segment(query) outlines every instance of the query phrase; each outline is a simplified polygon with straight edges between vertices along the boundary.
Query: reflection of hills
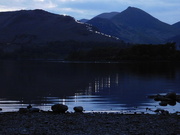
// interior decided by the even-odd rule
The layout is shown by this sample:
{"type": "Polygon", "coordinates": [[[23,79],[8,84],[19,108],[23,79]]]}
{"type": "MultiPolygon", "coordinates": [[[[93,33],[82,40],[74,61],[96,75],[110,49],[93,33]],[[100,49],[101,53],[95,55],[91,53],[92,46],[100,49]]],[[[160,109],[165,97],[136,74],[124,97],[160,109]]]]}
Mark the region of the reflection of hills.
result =
{"type": "Polygon", "coordinates": [[[79,95],[97,95],[102,97],[100,98],[109,99],[106,102],[118,104],[125,104],[129,106],[137,106],[141,103],[147,101],[146,96],[153,93],[157,94],[158,93],[162,93],[170,91],[177,91],[178,93],[180,85],[176,83],[174,85],[174,81],[177,82],[180,80],[179,76],[180,72],[178,67],[174,65],[169,66],[164,63],[165,64],[160,64],[156,63],[152,65],[152,64],[147,63],[139,64],[135,63],[137,64],[126,64],[128,65],[124,64],[115,65],[111,67],[106,67],[106,72],[110,72],[101,76],[96,77],[93,81],[89,83],[88,87],[87,87],[83,90],[79,91],[79,95]]]}
{"type": "Polygon", "coordinates": [[[1,62],[0,65],[1,97],[7,97],[19,99],[25,99],[30,100],[35,99],[38,97],[52,97],[67,98],[68,96],[81,95],[97,95],[103,98],[108,100],[107,102],[113,103],[126,104],[132,104],[134,106],[147,100],[146,95],[153,93],[162,93],[171,90],[178,92],[180,87],[179,80],[180,70],[179,66],[167,63],[162,64],[158,63],[153,64],[139,63],[115,63],[110,64],[96,63],[97,64],[90,63],[84,64],[86,63],[69,63],[47,62],[24,62],[1,62]]]}
{"type": "Polygon", "coordinates": [[[71,64],[66,64],[46,62],[3,62],[5,63],[1,63],[1,68],[0,72],[1,72],[0,78],[1,84],[1,90],[2,88],[1,96],[8,96],[23,97],[27,97],[31,98],[39,96],[57,96],[62,97],[68,95],[73,95],[78,88],[80,87],[84,87],[88,84],[86,84],[89,80],[90,79],[86,77],[86,72],[82,70],[82,71],[75,66],[77,65],[71,64]]]}

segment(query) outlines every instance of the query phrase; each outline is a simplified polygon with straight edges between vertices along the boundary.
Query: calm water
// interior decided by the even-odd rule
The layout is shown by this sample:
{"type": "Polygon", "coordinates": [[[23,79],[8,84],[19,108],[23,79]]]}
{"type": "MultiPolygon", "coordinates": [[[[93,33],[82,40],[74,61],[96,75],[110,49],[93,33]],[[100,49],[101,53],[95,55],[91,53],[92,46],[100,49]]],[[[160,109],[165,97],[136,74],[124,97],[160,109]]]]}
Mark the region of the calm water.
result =
{"type": "Polygon", "coordinates": [[[73,111],[73,106],[83,106],[86,111],[116,111],[120,112],[139,111],[145,112],[145,108],[148,107],[154,109],[160,108],[168,110],[172,112],[180,111],[180,106],[178,102],[175,106],[169,106],[163,107],[159,106],[159,103],[147,98],[148,94],[154,94],[172,92],[180,93],[180,67],[178,63],[174,64],[170,63],[72,63],[64,62],[42,61],[0,61],[0,107],[5,111],[16,111],[21,107],[25,107],[30,104],[43,110],[51,110],[51,105],[58,103],[62,103],[68,105],[69,111],[73,111]]]}

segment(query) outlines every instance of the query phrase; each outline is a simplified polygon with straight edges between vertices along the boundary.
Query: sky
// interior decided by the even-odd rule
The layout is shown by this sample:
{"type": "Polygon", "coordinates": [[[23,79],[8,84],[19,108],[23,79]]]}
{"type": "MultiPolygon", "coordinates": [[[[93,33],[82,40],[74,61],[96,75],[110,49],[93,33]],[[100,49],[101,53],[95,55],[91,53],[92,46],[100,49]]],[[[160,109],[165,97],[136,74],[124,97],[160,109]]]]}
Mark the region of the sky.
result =
{"type": "Polygon", "coordinates": [[[71,16],[78,20],[81,19],[90,19],[99,14],[106,12],[111,12],[115,11],[117,12],[121,12],[129,7],[129,6],[139,8],[147,12],[160,20],[169,24],[173,24],[180,21],[180,0],[0,0],[0,12],[5,11],[25,10],[42,9],[53,13],[67,15],[71,16]]]}

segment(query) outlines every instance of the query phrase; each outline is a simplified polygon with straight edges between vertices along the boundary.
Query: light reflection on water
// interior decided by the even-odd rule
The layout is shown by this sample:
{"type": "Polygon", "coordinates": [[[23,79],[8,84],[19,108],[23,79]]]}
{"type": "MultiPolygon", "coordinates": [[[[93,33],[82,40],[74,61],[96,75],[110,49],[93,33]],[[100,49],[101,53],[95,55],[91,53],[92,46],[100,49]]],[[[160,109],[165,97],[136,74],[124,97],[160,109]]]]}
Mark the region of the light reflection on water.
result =
{"type": "Polygon", "coordinates": [[[147,107],[153,110],[160,108],[173,112],[180,111],[180,106],[178,102],[175,106],[169,106],[163,107],[159,106],[159,103],[147,98],[148,94],[158,94],[172,92],[180,93],[180,68],[176,65],[167,66],[169,63],[157,66],[157,64],[153,65],[135,64],[112,64],[110,63],[106,64],[98,63],[94,64],[90,63],[81,63],[75,64],[69,63],[47,62],[8,62],[1,63],[0,72],[1,91],[0,106],[4,112],[9,111],[18,111],[19,108],[26,107],[30,104],[43,110],[51,110],[51,106],[54,104],[60,103],[68,105],[70,113],[75,106],[83,106],[86,112],[106,111],[117,112],[128,112],[133,111],[146,112],[147,107]]]}
{"type": "MultiPolygon", "coordinates": [[[[80,96],[70,96],[66,99],[61,99],[57,97],[44,97],[44,100],[39,101],[42,103],[34,104],[30,104],[34,107],[40,108],[42,110],[47,111],[51,111],[51,107],[53,104],[57,104],[59,103],[67,105],[69,109],[68,110],[69,112],[73,112],[73,107],[78,106],[83,106],[86,113],[87,112],[110,112],[129,113],[137,112],[154,113],[150,111],[146,111],[146,110],[147,107],[153,109],[151,110],[155,110],[159,108],[166,110],[167,110],[172,113],[179,111],[180,105],[178,102],[176,106],[172,106],[160,107],[157,101],[150,101],[146,103],[141,103],[141,105],[139,106],[129,106],[128,108],[126,104],[116,104],[108,102],[109,100],[108,98],[104,98],[99,96],[83,95],[78,95],[80,96]]],[[[3,110],[2,112],[18,111],[20,107],[21,108],[25,108],[29,105],[25,103],[25,104],[21,101],[16,101],[2,100],[4,101],[0,101],[0,105],[3,110]]]]}

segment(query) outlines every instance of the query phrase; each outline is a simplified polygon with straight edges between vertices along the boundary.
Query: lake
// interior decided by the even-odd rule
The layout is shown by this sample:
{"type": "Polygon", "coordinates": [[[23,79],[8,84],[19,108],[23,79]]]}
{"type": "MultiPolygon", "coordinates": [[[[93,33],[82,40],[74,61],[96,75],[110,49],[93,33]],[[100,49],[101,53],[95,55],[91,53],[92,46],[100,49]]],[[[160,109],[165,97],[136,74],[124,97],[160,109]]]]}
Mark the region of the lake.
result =
{"type": "Polygon", "coordinates": [[[93,63],[72,62],[52,61],[0,61],[0,106],[3,110],[0,112],[14,111],[18,111],[19,108],[28,106],[28,104],[46,111],[51,109],[52,104],[62,103],[69,107],[69,111],[72,112],[74,106],[83,106],[86,113],[87,112],[134,112],[132,111],[146,112],[146,108],[150,108],[154,110],[158,108],[164,109],[173,112],[180,111],[180,106],[178,102],[175,106],[160,106],[158,102],[146,97],[149,95],[156,94],[165,94],[169,92],[173,92],[180,93],[180,63],[154,62],[149,63],[147,62],[102,63],[95,62],[93,63]]]}

